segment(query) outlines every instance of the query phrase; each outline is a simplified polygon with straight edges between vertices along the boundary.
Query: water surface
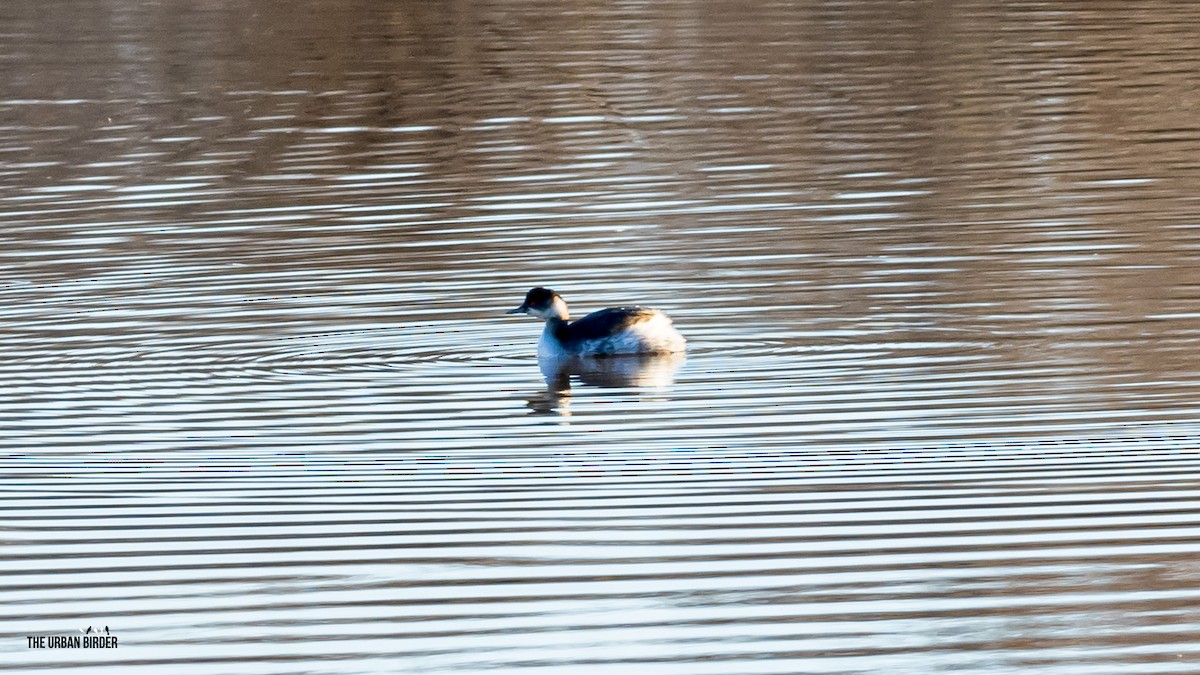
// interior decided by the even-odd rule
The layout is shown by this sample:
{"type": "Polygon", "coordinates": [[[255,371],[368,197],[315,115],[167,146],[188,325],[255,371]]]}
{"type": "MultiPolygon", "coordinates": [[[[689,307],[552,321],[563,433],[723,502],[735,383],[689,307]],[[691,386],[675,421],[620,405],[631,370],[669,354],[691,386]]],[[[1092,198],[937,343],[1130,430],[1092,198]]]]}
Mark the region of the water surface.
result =
{"type": "Polygon", "coordinates": [[[0,669],[74,672],[385,673],[1094,673],[1194,672],[1200,659],[1200,424],[1200,233],[1196,186],[1200,184],[1200,8],[1186,3],[706,2],[220,2],[60,0],[0,5],[0,447],[2,451],[0,669]],[[537,323],[505,314],[532,285],[554,286],[577,313],[635,301],[668,310],[691,343],[687,358],[545,370],[536,362],[537,323]],[[111,627],[118,650],[27,650],[25,635],[75,634],[90,625],[111,627]]]}

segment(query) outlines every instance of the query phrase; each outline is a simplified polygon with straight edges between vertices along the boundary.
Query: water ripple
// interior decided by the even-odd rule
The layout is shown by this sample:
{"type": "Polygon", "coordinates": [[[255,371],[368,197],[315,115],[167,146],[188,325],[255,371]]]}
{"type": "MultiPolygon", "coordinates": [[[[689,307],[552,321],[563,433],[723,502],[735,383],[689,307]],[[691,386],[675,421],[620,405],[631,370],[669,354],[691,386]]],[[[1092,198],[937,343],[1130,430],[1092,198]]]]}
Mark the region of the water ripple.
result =
{"type": "Polygon", "coordinates": [[[474,673],[1138,673],[1194,672],[1200,653],[1198,386],[1200,230],[1195,221],[1198,7],[963,2],[944,12],[921,3],[593,3],[456,7],[398,2],[257,3],[249,14],[213,4],[97,2],[4,4],[0,58],[12,73],[0,102],[0,574],[0,670],[25,672],[474,673]],[[535,284],[560,290],[575,313],[638,302],[667,310],[690,342],[686,357],[538,363],[538,323],[504,315],[535,284]],[[117,650],[29,648],[22,636],[74,634],[107,625],[121,642],[117,650]]]}

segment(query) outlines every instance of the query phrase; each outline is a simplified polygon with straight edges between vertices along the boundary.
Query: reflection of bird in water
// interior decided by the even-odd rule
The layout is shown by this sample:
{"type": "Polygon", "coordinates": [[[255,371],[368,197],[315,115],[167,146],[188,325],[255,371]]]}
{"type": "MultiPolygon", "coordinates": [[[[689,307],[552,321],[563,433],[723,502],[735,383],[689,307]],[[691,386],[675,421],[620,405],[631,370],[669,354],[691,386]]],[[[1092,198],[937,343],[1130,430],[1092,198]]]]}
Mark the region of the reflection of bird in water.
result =
{"type": "Polygon", "coordinates": [[[660,311],[639,307],[608,308],[587,315],[575,321],[570,321],[566,303],[558,294],[549,289],[538,287],[530,290],[520,306],[508,312],[530,314],[547,322],[537,349],[539,358],[577,356],[588,357],[633,354],[653,354],[682,352],[685,348],[685,340],[673,326],[670,318],[660,311]]]}
{"type": "Polygon", "coordinates": [[[547,385],[546,390],[538,392],[528,400],[528,407],[536,414],[558,414],[562,416],[570,416],[566,408],[569,404],[573,378],[583,386],[611,388],[659,389],[671,385],[676,372],[686,359],[682,352],[662,354],[630,355],[610,358],[570,357],[539,358],[539,366],[547,385]]]}

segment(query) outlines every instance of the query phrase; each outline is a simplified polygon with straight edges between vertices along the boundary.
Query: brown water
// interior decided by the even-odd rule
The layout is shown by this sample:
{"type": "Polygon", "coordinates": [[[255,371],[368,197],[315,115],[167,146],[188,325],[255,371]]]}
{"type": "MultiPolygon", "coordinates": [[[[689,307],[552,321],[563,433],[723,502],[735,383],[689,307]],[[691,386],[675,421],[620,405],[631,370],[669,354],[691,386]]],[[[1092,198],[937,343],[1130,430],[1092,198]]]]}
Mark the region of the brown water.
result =
{"type": "Polygon", "coordinates": [[[510,2],[16,0],[0,4],[0,524],[0,669],[136,673],[1070,673],[1200,672],[1200,50],[1200,4],[1177,2],[510,2]],[[542,283],[560,290],[578,313],[634,301],[668,310],[691,344],[685,361],[656,360],[542,375],[535,357],[538,324],[502,314],[542,283]],[[110,626],[118,650],[28,649],[25,635],[79,634],[86,626],[110,626]]]}

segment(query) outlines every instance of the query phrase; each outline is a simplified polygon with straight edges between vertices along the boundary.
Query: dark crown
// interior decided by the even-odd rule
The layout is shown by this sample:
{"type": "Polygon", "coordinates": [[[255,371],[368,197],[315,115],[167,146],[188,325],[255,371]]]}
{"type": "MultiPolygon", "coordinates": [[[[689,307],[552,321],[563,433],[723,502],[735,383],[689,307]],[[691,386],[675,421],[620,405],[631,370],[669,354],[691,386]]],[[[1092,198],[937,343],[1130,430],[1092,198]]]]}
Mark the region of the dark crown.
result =
{"type": "Polygon", "coordinates": [[[548,306],[557,295],[554,291],[543,287],[536,287],[528,291],[524,301],[526,306],[535,307],[541,307],[548,306]]]}

